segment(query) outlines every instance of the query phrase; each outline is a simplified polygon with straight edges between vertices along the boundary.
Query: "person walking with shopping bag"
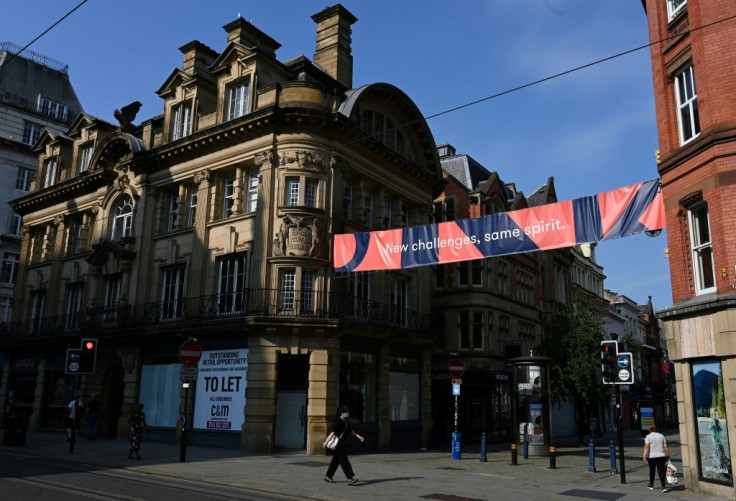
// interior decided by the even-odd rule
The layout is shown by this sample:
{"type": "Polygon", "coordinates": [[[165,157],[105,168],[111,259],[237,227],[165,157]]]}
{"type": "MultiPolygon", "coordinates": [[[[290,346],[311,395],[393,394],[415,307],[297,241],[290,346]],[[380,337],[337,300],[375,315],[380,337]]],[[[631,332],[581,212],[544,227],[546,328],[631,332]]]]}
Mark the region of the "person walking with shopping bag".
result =
{"type": "Polygon", "coordinates": [[[652,424],[648,426],[649,433],[646,437],[643,455],[643,461],[648,462],[649,470],[649,480],[648,487],[650,490],[655,489],[653,485],[655,470],[657,471],[662,487],[662,492],[668,492],[665,475],[665,466],[670,455],[670,451],[665,437],[656,431],[656,426],[652,424]]]}
{"type": "Polygon", "coordinates": [[[364,437],[355,432],[351,427],[348,420],[349,416],[349,411],[347,406],[339,406],[336,413],[336,417],[333,426],[333,430],[323,443],[324,448],[332,449],[333,455],[324,479],[326,482],[335,483],[333,476],[337,469],[338,465],[342,468],[343,472],[348,479],[348,484],[351,485],[357,484],[358,480],[354,473],[347,454],[347,444],[348,438],[352,435],[362,442],[364,441],[364,437]],[[336,443],[334,438],[337,438],[336,443]]]}

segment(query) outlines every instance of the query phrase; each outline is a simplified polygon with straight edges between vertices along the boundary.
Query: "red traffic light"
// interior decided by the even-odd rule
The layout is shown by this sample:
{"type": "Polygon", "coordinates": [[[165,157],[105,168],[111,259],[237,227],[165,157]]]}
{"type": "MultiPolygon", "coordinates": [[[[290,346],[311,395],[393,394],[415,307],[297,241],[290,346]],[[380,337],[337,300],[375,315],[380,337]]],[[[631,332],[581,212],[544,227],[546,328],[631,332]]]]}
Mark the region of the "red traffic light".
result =
{"type": "Polygon", "coordinates": [[[94,350],[95,348],[95,342],[92,340],[86,340],[83,347],[86,350],[94,350]]]}

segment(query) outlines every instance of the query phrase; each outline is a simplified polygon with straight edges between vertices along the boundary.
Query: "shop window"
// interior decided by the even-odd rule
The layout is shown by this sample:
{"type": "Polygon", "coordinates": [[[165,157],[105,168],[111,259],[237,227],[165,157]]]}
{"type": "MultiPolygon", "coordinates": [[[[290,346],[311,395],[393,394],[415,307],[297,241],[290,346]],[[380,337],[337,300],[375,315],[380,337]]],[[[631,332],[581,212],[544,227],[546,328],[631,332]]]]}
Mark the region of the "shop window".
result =
{"type": "Polygon", "coordinates": [[[389,421],[397,421],[416,420],[420,419],[420,365],[418,360],[398,357],[389,357],[389,421]]]}
{"type": "Polygon", "coordinates": [[[143,404],[148,426],[175,428],[180,417],[179,412],[181,401],[180,363],[172,364],[142,365],[139,402],[143,404]]]}
{"type": "Polygon", "coordinates": [[[351,421],[370,423],[376,422],[377,402],[377,380],[375,358],[373,354],[354,352],[342,352],[340,355],[339,376],[338,386],[339,390],[339,402],[349,407],[351,421]]]}

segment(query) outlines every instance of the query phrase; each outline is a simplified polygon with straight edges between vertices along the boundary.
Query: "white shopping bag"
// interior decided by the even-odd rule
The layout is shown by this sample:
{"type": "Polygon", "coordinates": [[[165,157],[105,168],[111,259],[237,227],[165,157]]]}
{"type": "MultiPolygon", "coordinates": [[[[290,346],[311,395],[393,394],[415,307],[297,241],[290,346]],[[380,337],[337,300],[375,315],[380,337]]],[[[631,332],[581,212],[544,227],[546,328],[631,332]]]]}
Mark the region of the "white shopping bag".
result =
{"type": "Polygon", "coordinates": [[[666,480],[668,484],[674,485],[678,483],[677,473],[677,469],[668,458],[666,465],[666,480]]]}

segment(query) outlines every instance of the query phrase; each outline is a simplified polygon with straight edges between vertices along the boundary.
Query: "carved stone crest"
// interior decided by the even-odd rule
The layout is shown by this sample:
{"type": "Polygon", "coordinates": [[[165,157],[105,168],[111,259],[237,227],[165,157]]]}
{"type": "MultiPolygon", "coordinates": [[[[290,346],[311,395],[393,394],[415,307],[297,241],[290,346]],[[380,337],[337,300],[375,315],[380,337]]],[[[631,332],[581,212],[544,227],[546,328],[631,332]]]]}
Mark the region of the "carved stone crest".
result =
{"type": "Polygon", "coordinates": [[[300,150],[298,151],[289,151],[281,153],[280,165],[285,167],[294,164],[303,169],[309,169],[321,171],[326,169],[328,167],[330,160],[330,155],[323,153],[300,150]]]}
{"type": "Polygon", "coordinates": [[[274,256],[280,257],[289,256],[306,257],[304,256],[320,258],[323,256],[323,248],[322,243],[324,235],[321,219],[311,216],[302,216],[286,215],[282,219],[274,236],[272,252],[274,256]]]}

